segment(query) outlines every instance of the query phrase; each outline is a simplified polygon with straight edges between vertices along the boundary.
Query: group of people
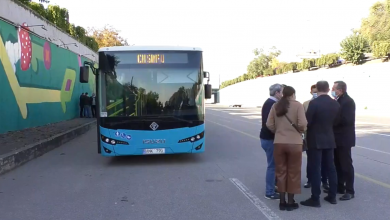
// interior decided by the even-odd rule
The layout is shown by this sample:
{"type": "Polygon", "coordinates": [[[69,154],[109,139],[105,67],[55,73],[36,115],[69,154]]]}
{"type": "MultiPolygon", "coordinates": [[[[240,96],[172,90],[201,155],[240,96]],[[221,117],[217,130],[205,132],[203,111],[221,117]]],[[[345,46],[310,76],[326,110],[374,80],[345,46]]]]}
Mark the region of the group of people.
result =
{"type": "Polygon", "coordinates": [[[83,92],[80,96],[79,106],[80,108],[80,117],[83,118],[95,118],[96,116],[96,98],[95,94],[91,94],[93,95],[89,97],[88,92],[84,93],[83,92]]]}
{"type": "Polygon", "coordinates": [[[348,95],[346,82],[336,80],[331,90],[328,81],[320,81],[311,87],[312,98],[302,104],[296,100],[295,89],[290,86],[275,84],[269,88],[270,96],[262,106],[262,127],[260,133],[260,141],[267,158],[266,187],[265,198],[280,200],[279,206],[280,210],[291,211],[300,207],[293,197],[301,192],[301,171],[303,151],[306,151],[307,160],[306,175],[308,180],[304,187],[311,188],[311,197],[299,203],[304,206],[315,207],[321,207],[320,199],[321,189],[321,182],[327,196],[323,199],[332,204],[337,204],[337,194],[342,194],[339,200],[349,200],[355,197],[354,184],[354,169],[352,159],[351,150],[355,145],[356,141],[355,124],[355,113],[356,109],[354,100],[348,95]],[[331,91],[331,97],[327,94],[331,91]]]}

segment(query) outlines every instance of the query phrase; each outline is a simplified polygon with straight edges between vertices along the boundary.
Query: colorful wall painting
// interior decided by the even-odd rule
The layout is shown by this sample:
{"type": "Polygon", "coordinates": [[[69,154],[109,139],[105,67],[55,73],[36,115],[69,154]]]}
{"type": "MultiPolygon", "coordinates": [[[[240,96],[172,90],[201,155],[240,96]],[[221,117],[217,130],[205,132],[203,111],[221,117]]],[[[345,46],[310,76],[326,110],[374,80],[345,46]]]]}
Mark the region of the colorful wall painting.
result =
{"type": "MultiPolygon", "coordinates": [[[[87,84],[82,84],[78,82],[79,76],[79,68],[84,61],[91,61],[57,45],[47,41],[30,33],[23,28],[16,27],[0,20],[0,133],[28,128],[71,119],[79,116],[79,97],[81,93],[86,92],[92,94],[95,90],[95,76],[90,71],[90,82],[87,84]]],[[[27,26],[27,22],[22,25],[27,26]]]]}

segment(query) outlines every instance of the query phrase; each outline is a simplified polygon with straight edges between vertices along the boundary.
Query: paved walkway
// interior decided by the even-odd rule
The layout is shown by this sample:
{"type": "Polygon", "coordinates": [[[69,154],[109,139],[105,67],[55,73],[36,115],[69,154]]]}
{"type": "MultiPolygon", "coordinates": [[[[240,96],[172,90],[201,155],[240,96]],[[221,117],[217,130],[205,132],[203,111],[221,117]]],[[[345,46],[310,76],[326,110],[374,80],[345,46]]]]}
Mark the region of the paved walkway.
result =
{"type": "Polygon", "coordinates": [[[2,155],[22,148],[27,145],[32,144],[51,137],[61,133],[72,129],[92,121],[96,119],[84,118],[75,118],[75,119],[64,121],[43,126],[30,128],[18,131],[14,131],[2,134],[0,134],[0,155],[2,155]]]}

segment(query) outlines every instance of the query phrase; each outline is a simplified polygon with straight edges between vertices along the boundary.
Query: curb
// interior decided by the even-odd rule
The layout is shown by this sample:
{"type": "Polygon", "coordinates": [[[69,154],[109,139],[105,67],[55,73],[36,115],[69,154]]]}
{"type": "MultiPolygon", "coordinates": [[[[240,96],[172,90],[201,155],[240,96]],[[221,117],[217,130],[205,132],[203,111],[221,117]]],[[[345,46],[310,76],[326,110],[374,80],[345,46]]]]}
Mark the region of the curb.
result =
{"type": "Polygon", "coordinates": [[[92,126],[96,124],[96,121],[92,121],[87,123],[80,126],[64,132],[51,137],[40,141],[33,144],[27,145],[23,148],[0,156],[0,175],[12,170],[38,157],[39,157],[52,150],[59,147],[69,141],[85,133],[90,130],[92,126]]]}

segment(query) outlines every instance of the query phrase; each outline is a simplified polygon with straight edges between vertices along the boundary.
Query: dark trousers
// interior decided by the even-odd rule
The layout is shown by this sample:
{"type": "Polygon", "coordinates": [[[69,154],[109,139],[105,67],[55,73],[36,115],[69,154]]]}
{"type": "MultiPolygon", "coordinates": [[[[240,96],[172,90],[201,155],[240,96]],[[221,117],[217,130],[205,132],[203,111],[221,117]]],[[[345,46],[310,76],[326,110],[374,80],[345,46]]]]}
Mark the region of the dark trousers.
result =
{"type": "Polygon", "coordinates": [[[92,112],[92,116],[95,117],[96,117],[96,105],[92,105],[91,108],[92,112]]]}
{"type": "Polygon", "coordinates": [[[335,160],[335,164],[337,173],[338,181],[338,191],[345,192],[350,194],[354,194],[355,193],[354,188],[354,170],[352,157],[351,152],[352,147],[338,147],[334,150],[335,160]]]}
{"type": "MultiPolygon", "coordinates": [[[[321,181],[323,184],[327,184],[328,182],[328,178],[326,164],[324,161],[324,154],[322,155],[321,170],[321,181]]],[[[306,176],[308,180],[308,183],[311,183],[310,173],[309,169],[310,167],[308,162],[307,161],[306,172],[306,176]]],[[[307,151],[306,152],[307,157],[309,157],[309,155],[307,151]]]]}
{"type": "Polygon", "coordinates": [[[84,115],[84,106],[82,105],[78,106],[80,107],[80,117],[83,117],[84,115]]]}
{"type": "Polygon", "coordinates": [[[332,198],[336,198],[337,186],[337,175],[335,166],[334,161],[334,149],[325,149],[321,150],[317,149],[310,149],[307,151],[308,155],[308,163],[310,167],[309,171],[311,180],[311,186],[312,199],[319,201],[321,192],[321,169],[322,161],[324,161],[324,167],[326,168],[327,174],[329,178],[329,191],[328,195],[332,198]]]}

